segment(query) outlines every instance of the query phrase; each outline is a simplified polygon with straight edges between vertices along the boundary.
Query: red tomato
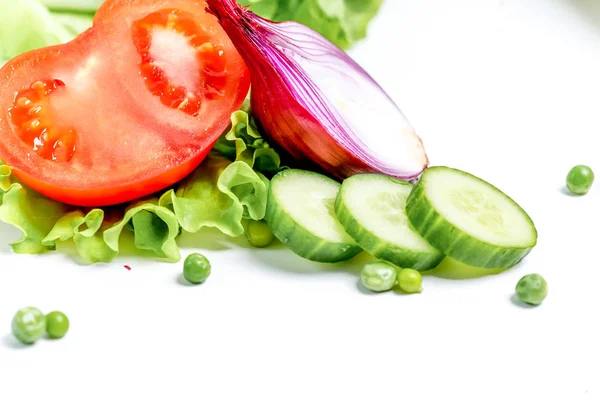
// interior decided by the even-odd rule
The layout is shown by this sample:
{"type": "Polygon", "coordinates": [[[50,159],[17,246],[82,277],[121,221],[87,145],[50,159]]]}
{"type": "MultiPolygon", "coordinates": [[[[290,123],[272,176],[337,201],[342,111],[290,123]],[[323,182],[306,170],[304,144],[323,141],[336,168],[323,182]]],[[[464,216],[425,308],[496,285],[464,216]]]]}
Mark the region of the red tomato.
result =
{"type": "Polygon", "coordinates": [[[81,206],[105,206],[133,200],[161,190],[179,181],[198,166],[228,125],[230,114],[240,107],[249,89],[249,71],[214,16],[206,13],[204,1],[186,0],[107,0],[96,14],[94,26],[69,43],[33,51],[13,59],[0,70],[0,157],[26,185],[49,197],[65,203],[81,206]]]}

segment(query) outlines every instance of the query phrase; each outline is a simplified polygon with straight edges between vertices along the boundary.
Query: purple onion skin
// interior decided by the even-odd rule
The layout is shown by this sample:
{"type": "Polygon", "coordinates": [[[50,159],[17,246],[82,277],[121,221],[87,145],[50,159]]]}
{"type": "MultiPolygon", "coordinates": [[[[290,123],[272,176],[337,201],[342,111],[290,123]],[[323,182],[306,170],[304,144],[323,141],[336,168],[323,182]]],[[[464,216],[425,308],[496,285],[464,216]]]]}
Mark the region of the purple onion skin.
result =
{"type": "MultiPolygon", "coordinates": [[[[264,45],[261,35],[274,34],[265,29],[265,25],[274,23],[252,13],[244,7],[238,5],[235,0],[206,0],[208,11],[214,14],[245,62],[251,73],[251,109],[266,138],[273,147],[284,151],[293,159],[296,167],[320,170],[339,180],[358,174],[369,173],[381,173],[409,181],[415,181],[428,166],[428,161],[425,154],[422,169],[410,171],[396,171],[359,156],[343,145],[331,135],[320,120],[301,103],[276,67],[264,55],[260,45],[264,45]]],[[[326,39],[313,31],[322,41],[326,39]]]]}

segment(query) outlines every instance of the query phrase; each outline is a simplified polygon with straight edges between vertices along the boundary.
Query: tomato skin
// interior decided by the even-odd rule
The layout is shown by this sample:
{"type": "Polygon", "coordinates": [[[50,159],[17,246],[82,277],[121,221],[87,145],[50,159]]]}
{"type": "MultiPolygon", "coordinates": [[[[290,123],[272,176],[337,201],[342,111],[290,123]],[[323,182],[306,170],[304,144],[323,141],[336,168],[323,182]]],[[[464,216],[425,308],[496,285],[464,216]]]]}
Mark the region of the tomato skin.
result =
{"type": "MultiPolygon", "coordinates": [[[[249,73],[241,58],[214,17],[206,13],[204,1],[186,0],[107,0],[98,11],[94,20],[94,26],[69,43],[36,50],[18,56],[0,69],[0,157],[27,186],[48,197],[67,204],[90,207],[105,206],[127,202],[158,192],[173,185],[198,167],[229,124],[230,114],[241,106],[249,89],[250,82],[249,73]],[[142,56],[138,53],[131,33],[132,24],[149,14],[166,9],[178,9],[193,14],[198,27],[222,53],[218,54],[225,69],[216,82],[223,88],[223,96],[207,95],[198,114],[190,115],[182,107],[178,109],[151,92],[140,70],[142,56]],[[65,81],[65,90],[50,94],[48,99],[53,109],[53,122],[60,128],[75,126],[77,141],[72,158],[67,161],[46,159],[35,152],[29,143],[22,140],[22,132],[12,121],[9,111],[14,105],[18,93],[28,89],[35,81],[55,80],[65,81]]],[[[195,89],[212,79],[206,65],[200,64],[204,58],[190,57],[191,50],[180,44],[168,31],[164,36],[168,43],[154,51],[161,57],[160,51],[175,51],[173,59],[170,53],[161,58],[174,60],[172,65],[160,66],[166,68],[168,78],[188,83],[191,77],[199,76],[195,89]]]]}
{"type": "MultiPolygon", "coordinates": [[[[123,203],[123,201],[102,201],[102,199],[120,199],[125,198],[129,200],[139,199],[157,192],[181,180],[198,167],[196,160],[191,160],[186,163],[171,169],[151,179],[110,188],[87,189],[83,190],[73,189],[67,189],[59,190],[55,187],[26,174],[19,174],[19,177],[25,185],[50,198],[63,203],[76,206],[91,207],[108,206],[123,203]]],[[[211,149],[207,147],[206,150],[198,154],[198,158],[201,162],[208,154],[211,149]]]]}

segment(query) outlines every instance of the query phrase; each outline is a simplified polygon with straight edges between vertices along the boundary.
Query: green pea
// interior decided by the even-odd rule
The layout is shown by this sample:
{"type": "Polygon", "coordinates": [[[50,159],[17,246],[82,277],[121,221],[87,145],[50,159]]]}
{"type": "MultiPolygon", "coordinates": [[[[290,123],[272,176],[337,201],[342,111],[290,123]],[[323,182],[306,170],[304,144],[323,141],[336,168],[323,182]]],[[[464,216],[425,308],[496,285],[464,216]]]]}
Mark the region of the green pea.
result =
{"type": "Polygon", "coordinates": [[[396,282],[397,276],[396,268],[391,264],[384,262],[375,262],[364,266],[361,272],[361,281],[364,287],[373,292],[384,292],[392,289],[396,282]]]}
{"type": "Polygon", "coordinates": [[[516,297],[523,302],[532,305],[539,305],[546,299],[548,292],[548,288],[547,283],[541,275],[533,273],[535,274],[529,274],[522,277],[517,284],[515,289],[516,297]]]}
{"type": "Polygon", "coordinates": [[[403,292],[412,294],[415,293],[420,293],[422,290],[422,275],[417,271],[413,269],[407,268],[402,268],[398,273],[398,286],[403,292]]]}
{"type": "Polygon", "coordinates": [[[594,181],[595,177],[592,169],[587,166],[583,165],[577,165],[571,169],[567,176],[566,181],[567,186],[570,192],[579,195],[583,195],[587,193],[591,187],[594,181]]]}
{"type": "Polygon", "coordinates": [[[265,221],[260,221],[250,220],[247,224],[245,234],[249,243],[255,247],[265,247],[272,243],[274,239],[273,233],[265,221]]]}
{"type": "Polygon", "coordinates": [[[60,338],[64,337],[67,332],[69,328],[70,324],[68,317],[63,313],[59,311],[54,311],[46,314],[46,330],[50,338],[60,338]]]}
{"type": "Polygon", "coordinates": [[[209,276],[211,272],[211,265],[208,259],[204,256],[198,253],[193,253],[186,257],[184,263],[183,274],[185,279],[191,283],[196,284],[203,283],[209,276]]]}
{"type": "Polygon", "coordinates": [[[34,307],[26,307],[17,311],[12,320],[12,331],[15,337],[24,344],[33,344],[39,339],[43,337],[46,332],[46,320],[44,314],[38,309],[34,307]]]}

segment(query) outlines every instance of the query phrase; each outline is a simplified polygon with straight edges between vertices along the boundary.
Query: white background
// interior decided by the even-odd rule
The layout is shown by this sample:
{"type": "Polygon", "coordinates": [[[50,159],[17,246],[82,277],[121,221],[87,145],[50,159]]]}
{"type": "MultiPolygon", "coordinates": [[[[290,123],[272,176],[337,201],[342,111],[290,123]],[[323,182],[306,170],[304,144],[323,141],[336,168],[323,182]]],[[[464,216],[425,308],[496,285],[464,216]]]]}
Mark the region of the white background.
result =
{"type": "Polygon", "coordinates": [[[523,264],[503,274],[464,280],[427,276],[422,294],[410,296],[393,293],[370,295],[357,288],[358,260],[349,268],[324,268],[301,259],[282,248],[259,250],[247,248],[242,240],[231,241],[208,232],[183,241],[184,255],[196,249],[205,253],[213,262],[213,273],[204,286],[184,286],[178,278],[182,264],[166,264],[138,258],[122,258],[109,265],[82,266],[59,254],[32,257],[12,255],[8,243],[19,235],[4,224],[0,228],[0,399],[307,399],[467,398],[542,399],[551,393],[562,399],[600,399],[599,261],[600,183],[585,197],[572,197],[563,192],[564,178],[573,165],[586,162],[600,173],[600,6],[597,1],[475,0],[387,0],[367,39],[350,52],[389,91],[424,140],[432,164],[459,167],[489,180],[517,200],[530,214],[539,229],[539,244],[523,264]],[[68,314],[73,324],[67,337],[58,341],[42,340],[30,348],[18,345],[10,334],[10,321],[17,308],[34,305],[46,312],[59,308],[68,314]],[[549,295],[542,307],[526,308],[511,302],[514,286],[522,275],[533,272],[543,273],[549,284],[549,295]]]}

